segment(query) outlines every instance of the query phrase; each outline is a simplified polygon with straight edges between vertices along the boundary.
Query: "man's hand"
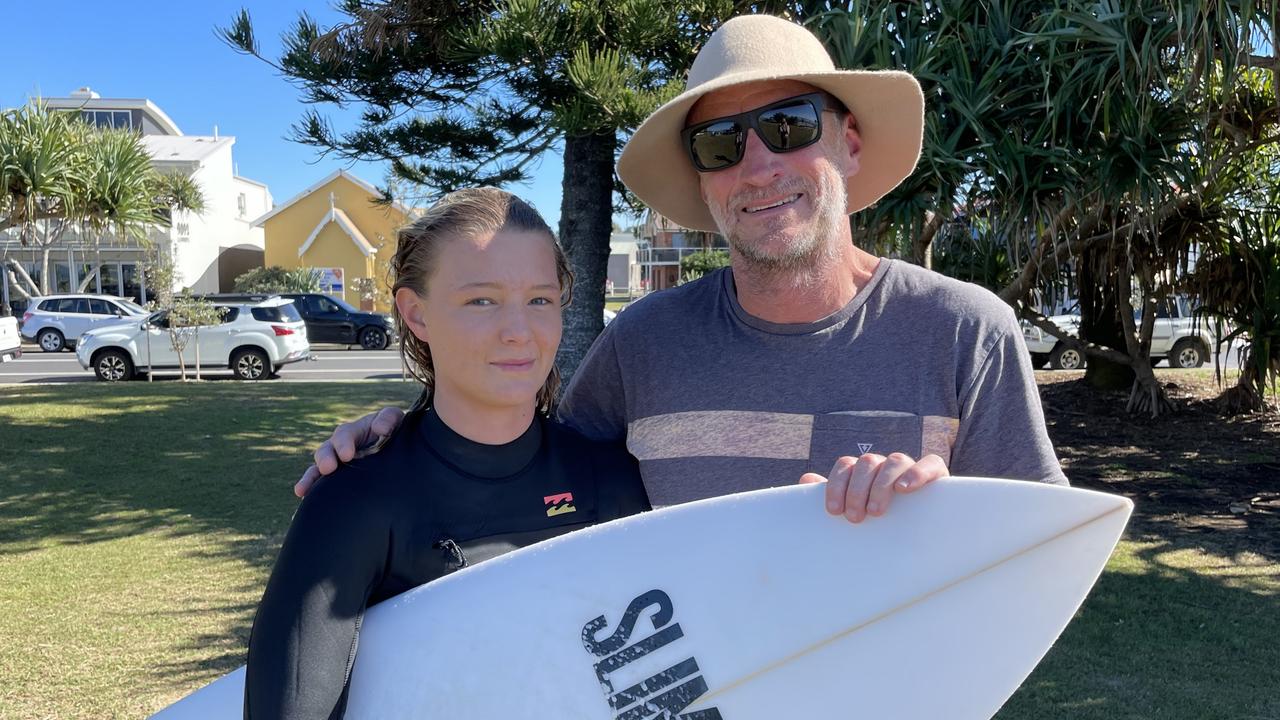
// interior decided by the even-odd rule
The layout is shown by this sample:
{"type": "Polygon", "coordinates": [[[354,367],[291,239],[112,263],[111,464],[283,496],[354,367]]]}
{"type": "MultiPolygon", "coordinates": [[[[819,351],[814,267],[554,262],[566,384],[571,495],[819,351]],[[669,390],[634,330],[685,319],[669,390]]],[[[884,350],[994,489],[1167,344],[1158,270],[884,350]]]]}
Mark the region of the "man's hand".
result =
{"type": "Polygon", "coordinates": [[[835,463],[829,476],[825,478],[815,473],[807,473],[801,477],[800,484],[827,482],[825,495],[826,509],[832,515],[844,515],[850,522],[859,523],[868,516],[880,516],[886,511],[895,493],[911,493],[949,474],[945,462],[937,455],[927,455],[917,461],[902,453],[894,453],[887,457],[869,453],[856,458],[848,456],[840,457],[835,463]]]}
{"type": "Polygon", "coordinates": [[[304,497],[319,477],[335,472],[341,464],[352,461],[359,452],[373,447],[380,439],[390,435],[403,420],[405,414],[399,408],[386,407],[373,414],[367,415],[353,422],[339,425],[330,437],[314,453],[314,464],[308,468],[294,487],[294,492],[299,498],[304,497]]]}

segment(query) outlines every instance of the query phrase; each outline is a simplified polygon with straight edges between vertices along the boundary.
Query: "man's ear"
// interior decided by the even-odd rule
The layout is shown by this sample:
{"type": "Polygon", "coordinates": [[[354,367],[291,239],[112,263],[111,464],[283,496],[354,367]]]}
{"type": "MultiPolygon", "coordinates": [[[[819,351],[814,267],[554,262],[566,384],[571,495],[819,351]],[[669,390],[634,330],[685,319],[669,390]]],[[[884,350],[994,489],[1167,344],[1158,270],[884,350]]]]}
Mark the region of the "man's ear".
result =
{"type": "Polygon", "coordinates": [[[415,337],[424,342],[429,342],[427,327],[425,322],[424,299],[410,288],[402,287],[395,292],[395,304],[398,313],[415,337]]]}
{"type": "Polygon", "coordinates": [[[856,125],[856,118],[850,113],[845,113],[842,118],[841,131],[846,144],[847,154],[844,158],[848,164],[845,173],[846,177],[852,177],[858,173],[860,166],[861,137],[856,125]]]}

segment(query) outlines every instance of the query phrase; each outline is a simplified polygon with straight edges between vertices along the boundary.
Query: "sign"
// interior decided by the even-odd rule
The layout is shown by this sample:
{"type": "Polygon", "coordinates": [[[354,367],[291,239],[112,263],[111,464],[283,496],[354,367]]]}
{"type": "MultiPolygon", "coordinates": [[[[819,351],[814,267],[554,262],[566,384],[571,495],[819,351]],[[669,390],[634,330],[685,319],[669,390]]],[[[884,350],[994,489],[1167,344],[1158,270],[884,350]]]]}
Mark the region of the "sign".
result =
{"type": "Polygon", "coordinates": [[[328,294],[343,295],[344,291],[344,272],[342,267],[333,267],[331,268],[317,268],[320,274],[319,280],[322,291],[328,294]]]}

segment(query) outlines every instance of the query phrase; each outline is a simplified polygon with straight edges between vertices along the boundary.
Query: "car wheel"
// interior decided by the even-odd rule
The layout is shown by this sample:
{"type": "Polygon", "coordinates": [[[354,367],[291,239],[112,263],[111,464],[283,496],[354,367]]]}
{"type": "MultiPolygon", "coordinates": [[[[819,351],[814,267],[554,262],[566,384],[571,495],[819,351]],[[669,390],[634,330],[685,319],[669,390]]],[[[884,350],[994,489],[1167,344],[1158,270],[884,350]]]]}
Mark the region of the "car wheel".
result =
{"type": "Polygon", "coordinates": [[[359,342],[362,348],[366,350],[382,350],[386,348],[388,344],[388,338],[387,334],[383,329],[375,327],[367,327],[359,334],[359,342]]]}
{"type": "Polygon", "coordinates": [[[1059,344],[1050,355],[1049,361],[1052,368],[1066,370],[1076,370],[1084,368],[1086,364],[1085,358],[1082,352],[1077,349],[1063,344],[1059,344]]]}
{"type": "Polygon", "coordinates": [[[58,352],[64,349],[66,345],[65,339],[61,332],[55,329],[45,329],[40,332],[37,337],[37,341],[43,352],[58,352]]]}
{"type": "Polygon", "coordinates": [[[118,350],[107,350],[98,354],[94,360],[93,365],[94,372],[99,380],[109,382],[125,381],[133,378],[135,369],[131,360],[125,352],[118,350]]]}
{"type": "Polygon", "coordinates": [[[245,380],[260,380],[269,376],[271,367],[268,356],[262,351],[257,349],[243,349],[238,351],[233,355],[231,364],[233,372],[238,379],[245,380]]]}
{"type": "Polygon", "coordinates": [[[1175,344],[1170,354],[1170,366],[1185,369],[1198,368],[1205,363],[1205,353],[1199,342],[1189,339],[1183,339],[1175,344]]]}

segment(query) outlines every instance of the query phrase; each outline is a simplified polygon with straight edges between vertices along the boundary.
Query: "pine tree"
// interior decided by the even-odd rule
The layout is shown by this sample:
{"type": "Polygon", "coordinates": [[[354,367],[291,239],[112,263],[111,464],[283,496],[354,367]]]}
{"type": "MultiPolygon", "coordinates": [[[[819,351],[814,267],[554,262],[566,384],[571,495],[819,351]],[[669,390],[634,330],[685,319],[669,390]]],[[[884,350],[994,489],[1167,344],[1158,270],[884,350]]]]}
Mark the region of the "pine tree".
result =
{"type": "MultiPolygon", "coordinates": [[[[350,20],[324,29],[304,14],[283,38],[284,50],[278,61],[267,60],[302,90],[303,101],[316,105],[357,103],[362,110],[357,128],[339,133],[316,108],[308,109],[293,129],[293,139],[345,159],[390,161],[394,176],[424,186],[432,196],[474,185],[506,185],[527,180],[530,167],[547,151],[563,147],[564,164],[559,236],[574,269],[577,291],[569,311],[558,364],[568,378],[602,327],[603,295],[615,193],[622,190],[614,174],[615,157],[626,134],[660,103],[682,91],[686,72],[703,40],[723,21],[742,11],[787,12],[787,3],[745,3],[738,0],[675,2],[668,0],[508,0],[496,2],[421,0],[345,0],[339,8],[350,20]]],[[[246,10],[218,33],[236,50],[265,60],[246,10]]]]}

